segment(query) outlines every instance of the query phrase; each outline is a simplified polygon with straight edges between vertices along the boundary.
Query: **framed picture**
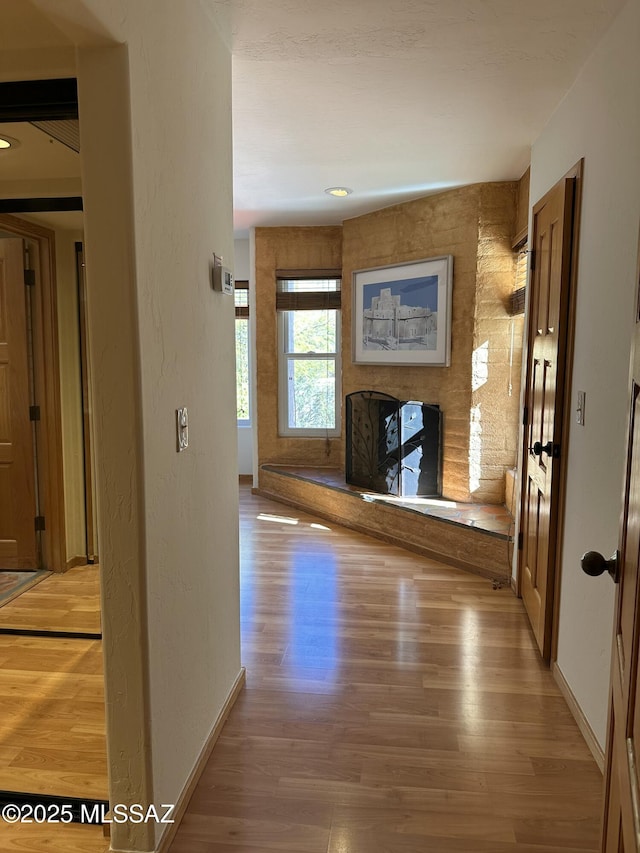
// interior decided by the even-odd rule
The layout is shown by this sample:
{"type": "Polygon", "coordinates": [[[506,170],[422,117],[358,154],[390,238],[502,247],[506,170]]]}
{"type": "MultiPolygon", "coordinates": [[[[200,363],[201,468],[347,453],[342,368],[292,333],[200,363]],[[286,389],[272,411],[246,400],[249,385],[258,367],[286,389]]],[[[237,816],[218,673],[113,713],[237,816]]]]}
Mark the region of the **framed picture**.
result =
{"type": "Polygon", "coordinates": [[[449,366],[451,343],[451,306],[453,257],[449,255],[410,263],[355,271],[353,275],[353,361],[362,364],[449,366]]]}

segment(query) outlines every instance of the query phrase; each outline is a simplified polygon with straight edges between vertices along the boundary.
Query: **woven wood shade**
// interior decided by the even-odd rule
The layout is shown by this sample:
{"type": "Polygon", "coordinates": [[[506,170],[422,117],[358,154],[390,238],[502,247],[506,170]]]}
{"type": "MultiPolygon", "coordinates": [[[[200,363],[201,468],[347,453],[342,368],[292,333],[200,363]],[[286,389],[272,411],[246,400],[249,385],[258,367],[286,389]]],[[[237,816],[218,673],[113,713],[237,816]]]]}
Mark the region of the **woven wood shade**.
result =
{"type": "Polygon", "coordinates": [[[342,269],[276,269],[276,276],[277,280],[319,280],[342,279],[342,269]]]}
{"type": "Polygon", "coordinates": [[[305,292],[301,293],[295,292],[276,293],[276,310],[281,311],[308,310],[339,310],[341,307],[341,291],[318,291],[316,292],[305,292]]]}
{"type": "Polygon", "coordinates": [[[240,281],[235,281],[234,285],[236,305],[235,306],[235,315],[236,319],[249,319],[248,291],[249,287],[249,282],[244,280],[240,281]]]}
{"type": "Polygon", "coordinates": [[[527,275],[529,254],[527,248],[526,238],[518,247],[519,252],[516,266],[515,289],[511,295],[508,311],[513,316],[523,314],[525,310],[527,275]]]}
{"type": "Polygon", "coordinates": [[[525,313],[526,287],[522,287],[512,293],[510,298],[509,313],[513,316],[525,313]]]}
{"type": "Polygon", "coordinates": [[[276,270],[278,288],[276,294],[276,311],[321,310],[341,310],[341,293],[340,288],[341,270],[276,270]],[[280,289],[280,282],[293,281],[327,281],[328,279],[336,282],[337,289],[331,290],[303,290],[289,291],[280,289]]]}

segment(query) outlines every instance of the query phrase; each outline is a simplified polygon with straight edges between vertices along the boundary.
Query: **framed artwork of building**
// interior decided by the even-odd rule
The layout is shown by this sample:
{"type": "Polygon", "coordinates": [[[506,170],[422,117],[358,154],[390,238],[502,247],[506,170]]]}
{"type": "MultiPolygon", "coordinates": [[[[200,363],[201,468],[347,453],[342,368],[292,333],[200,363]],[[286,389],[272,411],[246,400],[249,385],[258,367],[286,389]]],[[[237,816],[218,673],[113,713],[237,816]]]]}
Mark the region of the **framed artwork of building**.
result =
{"type": "Polygon", "coordinates": [[[369,364],[449,366],[451,343],[451,309],[453,257],[449,255],[409,263],[355,271],[353,275],[353,359],[355,363],[369,364]]]}

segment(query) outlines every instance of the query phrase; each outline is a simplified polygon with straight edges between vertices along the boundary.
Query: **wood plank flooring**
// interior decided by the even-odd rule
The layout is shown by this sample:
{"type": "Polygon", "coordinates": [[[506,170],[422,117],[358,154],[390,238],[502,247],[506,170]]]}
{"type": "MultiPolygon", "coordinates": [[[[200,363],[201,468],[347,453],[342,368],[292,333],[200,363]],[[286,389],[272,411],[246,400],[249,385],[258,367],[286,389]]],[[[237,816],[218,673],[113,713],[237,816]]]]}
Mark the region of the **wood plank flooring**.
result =
{"type": "MultiPolygon", "coordinates": [[[[103,667],[100,641],[73,638],[31,637],[0,635],[0,790],[107,800],[107,777],[103,667]]],[[[100,605],[97,567],[89,566],[71,570],[63,575],[53,575],[0,609],[0,625],[25,629],[94,632],[100,631],[100,605]]],[[[103,853],[110,848],[101,827],[57,824],[8,824],[0,820],[0,850],[33,853],[49,850],[67,853],[103,853]]]]}
{"type": "Polygon", "coordinates": [[[100,633],[100,603],[99,570],[98,565],[88,565],[74,568],[62,574],[54,573],[25,593],[0,608],[0,628],[10,628],[88,633],[100,633]]]}
{"type": "MultiPolygon", "coordinates": [[[[581,853],[597,850],[602,778],[548,670],[540,662],[520,603],[509,590],[493,590],[487,581],[255,497],[243,487],[241,505],[243,657],[249,677],[201,779],[171,849],[172,853],[513,853],[581,853]]],[[[60,769],[67,794],[106,797],[100,643],[0,636],[0,788],[19,778],[41,790],[52,784],[51,769],[60,769]]],[[[98,826],[10,826],[0,821],[0,850],[10,853],[105,853],[109,847],[98,826]]],[[[73,606],[52,608],[72,615],[73,606]]]]}
{"type": "Polygon", "coordinates": [[[0,849],[5,853],[106,853],[110,850],[109,841],[104,837],[102,826],[79,825],[47,824],[42,825],[32,824],[8,825],[0,821],[0,849]]]}
{"type": "Polygon", "coordinates": [[[341,488],[331,487],[336,477],[326,473],[310,476],[311,469],[295,469],[288,466],[261,465],[259,475],[259,494],[266,498],[327,519],[332,523],[404,548],[434,560],[445,560],[448,564],[495,580],[501,585],[509,582],[512,548],[508,515],[503,508],[468,504],[463,512],[455,502],[441,501],[439,511],[433,513],[430,508],[422,513],[413,501],[402,506],[391,495],[374,498],[364,490],[342,484],[341,488]],[[307,472],[303,477],[295,472],[307,472]]]}
{"type": "Polygon", "coordinates": [[[548,669],[540,661],[520,602],[508,589],[493,590],[487,581],[260,498],[241,488],[243,662],[247,668],[247,686],[234,708],[197,787],[170,853],[468,853],[576,853],[597,850],[603,779],[548,669]]]}
{"type": "Polygon", "coordinates": [[[102,655],[99,641],[70,639],[0,636],[0,790],[103,799],[107,798],[107,778],[102,655]]]}

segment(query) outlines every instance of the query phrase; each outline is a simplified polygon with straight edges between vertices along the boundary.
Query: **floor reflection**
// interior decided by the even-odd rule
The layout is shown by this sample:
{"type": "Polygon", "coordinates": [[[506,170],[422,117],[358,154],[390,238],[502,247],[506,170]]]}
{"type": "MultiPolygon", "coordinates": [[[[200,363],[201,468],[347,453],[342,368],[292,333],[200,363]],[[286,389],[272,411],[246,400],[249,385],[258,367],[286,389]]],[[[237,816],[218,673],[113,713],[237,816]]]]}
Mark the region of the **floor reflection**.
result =
{"type": "Polygon", "coordinates": [[[338,663],[339,645],[337,632],[338,620],[337,570],[335,556],[328,547],[314,544],[311,556],[305,542],[296,542],[292,550],[290,569],[290,618],[289,644],[284,662],[293,675],[302,674],[301,670],[322,670],[323,681],[334,682],[338,663]]]}
{"type": "Polygon", "coordinates": [[[598,840],[602,777],[548,668],[542,663],[519,602],[509,588],[493,589],[489,581],[338,527],[327,531],[320,520],[245,492],[241,492],[241,535],[243,627],[242,661],[247,668],[247,685],[231,711],[172,846],[172,853],[285,850],[309,853],[466,853],[594,851],[598,840]]]}

